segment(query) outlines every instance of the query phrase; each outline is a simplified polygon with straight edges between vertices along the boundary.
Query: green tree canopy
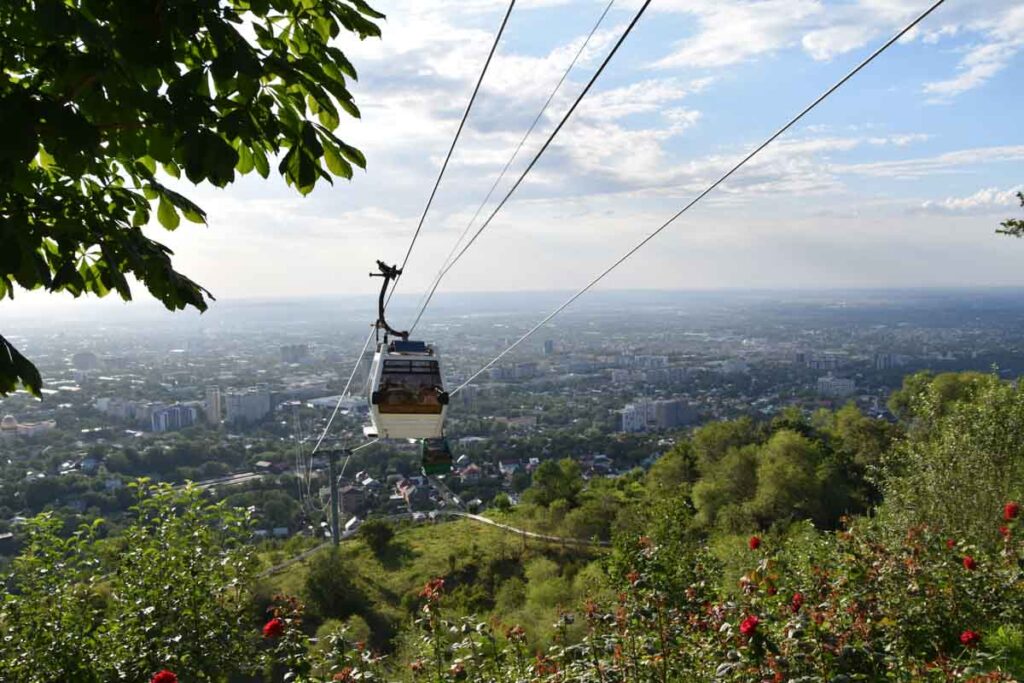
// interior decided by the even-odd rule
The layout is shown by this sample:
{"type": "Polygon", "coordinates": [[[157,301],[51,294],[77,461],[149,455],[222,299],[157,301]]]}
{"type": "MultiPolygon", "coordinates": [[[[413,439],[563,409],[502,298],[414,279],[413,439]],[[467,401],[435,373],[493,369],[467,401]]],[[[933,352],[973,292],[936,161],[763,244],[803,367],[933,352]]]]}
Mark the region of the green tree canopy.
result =
{"type": "Polygon", "coordinates": [[[533,473],[532,485],[524,495],[528,501],[547,507],[556,501],[563,500],[567,502],[570,507],[575,505],[582,486],[581,470],[577,462],[567,458],[560,461],[548,460],[541,463],[533,473]]]}
{"type": "Polygon", "coordinates": [[[915,403],[915,420],[928,427],[915,429],[883,457],[883,511],[894,528],[899,525],[926,524],[952,537],[980,544],[995,544],[1001,540],[993,527],[992,518],[1006,501],[1019,499],[1024,493],[1024,387],[1005,382],[994,374],[972,376],[971,391],[961,393],[958,400],[948,401],[946,374],[935,377],[915,403]]]}
{"type": "MultiPolygon", "coordinates": [[[[1024,220],[1018,219],[1008,219],[1001,224],[1001,228],[997,230],[998,233],[1018,237],[1024,237],[1024,220]]],[[[1018,192],[1017,196],[1021,202],[1022,209],[1024,207],[1024,192],[1018,192]]]]}
{"type": "MultiPolygon", "coordinates": [[[[223,187],[253,170],[266,179],[274,162],[287,183],[306,195],[319,180],[352,176],[352,166],[365,167],[364,155],[335,136],[343,115],[360,116],[346,83],[357,73],[336,42],[346,32],[362,38],[381,35],[373,20],[383,17],[361,0],[41,0],[0,3],[0,229],[0,297],[13,296],[15,287],[103,296],[114,290],[126,301],[133,296],[127,276],[132,276],[169,309],[206,308],[211,293],[173,268],[170,250],[142,232],[153,212],[164,229],[177,229],[181,217],[204,224],[205,211],[166,184],[183,173],[189,181],[223,187]]],[[[32,363],[0,335],[0,396],[21,384],[38,394],[42,380],[32,363]]]]}

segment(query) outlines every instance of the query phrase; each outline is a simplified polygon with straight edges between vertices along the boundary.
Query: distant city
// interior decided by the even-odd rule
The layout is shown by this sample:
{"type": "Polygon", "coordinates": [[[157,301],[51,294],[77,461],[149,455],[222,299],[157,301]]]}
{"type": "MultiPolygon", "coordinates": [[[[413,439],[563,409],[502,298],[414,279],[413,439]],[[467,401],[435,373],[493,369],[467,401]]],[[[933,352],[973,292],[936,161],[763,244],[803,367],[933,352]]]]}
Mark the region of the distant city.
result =
{"type": "MultiPolygon", "coordinates": [[[[463,500],[484,507],[501,492],[513,499],[529,482],[529,472],[545,459],[573,457],[588,476],[609,476],[649,464],[683,432],[706,421],[746,415],[765,419],[792,407],[807,412],[853,402],[868,416],[889,417],[886,400],[905,375],[921,370],[993,370],[1014,378],[1024,369],[1024,297],[1016,290],[864,292],[598,293],[539,332],[453,397],[446,431],[457,463],[445,483],[463,500]]],[[[171,482],[198,481],[223,495],[274,490],[257,503],[266,534],[320,533],[317,502],[326,483],[323,456],[305,460],[332,412],[341,406],[326,444],[347,449],[365,443],[366,399],[362,394],[371,350],[357,359],[375,313],[371,300],[220,304],[204,317],[162,315],[125,309],[106,319],[30,320],[4,331],[37,363],[46,382],[42,401],[21,393],[0,400],[0,554],[26,516],[49,507],[75,517],[117,516],[131,503],[124,484],[138,475],[171,482]],[[358,360],[352,397],[339,396],[358,360]]],[[[563,297],[557,294],[445,297],[414,335],[438,347],[447,388],[458,386],[524,332],[563,297]]],[[[428,512],[446,504],[445,493],[430,487],[419,473],[415,448],[406,444],[381,444],[358,454],[342,478],[341,507],[351,519],[371,513],[428,512]]],[[[393,314],[400,325],[408,310],[398,298],[393,314]]]]}

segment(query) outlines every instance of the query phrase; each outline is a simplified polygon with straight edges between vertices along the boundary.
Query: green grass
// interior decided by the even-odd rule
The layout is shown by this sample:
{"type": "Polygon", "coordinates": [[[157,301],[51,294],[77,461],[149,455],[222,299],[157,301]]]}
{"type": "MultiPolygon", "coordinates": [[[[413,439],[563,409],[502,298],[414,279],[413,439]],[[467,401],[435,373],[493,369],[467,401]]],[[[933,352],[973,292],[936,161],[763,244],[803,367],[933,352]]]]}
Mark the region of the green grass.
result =
{"type": "MultiPolygon", "coordinates": [[[[542,624],[552,620],[558,605],[537,604],[546,601],[537,581],[530,581],[530,588],[521,600],[503,606],[504,613],[495,613],[495,598],[503,585],[512,578],[522,583],[530,565],[552,559],[561,569],[561,575],[550,579],[570,587],[561,593],[567,601],[575,597],[571,587],[575,577],[596,555],[588,551],[530,540],[469,520],[457,520],[430,524],[397,526],[394,539],[379,557],[359,538],[341,542],[340,551],[355,588],[362,594],[371,611],[366,618],[377,630],[387,624],[392,635],[409,622],[423,585],[432,578],[443,577],[446,583],[446,609],[454,613],[488,614],[508,623],[521,621],[542,624]]],[[[314,555],[265,580],[271,592],[301,596],[311,563],[319,556],[314,555]]]]}

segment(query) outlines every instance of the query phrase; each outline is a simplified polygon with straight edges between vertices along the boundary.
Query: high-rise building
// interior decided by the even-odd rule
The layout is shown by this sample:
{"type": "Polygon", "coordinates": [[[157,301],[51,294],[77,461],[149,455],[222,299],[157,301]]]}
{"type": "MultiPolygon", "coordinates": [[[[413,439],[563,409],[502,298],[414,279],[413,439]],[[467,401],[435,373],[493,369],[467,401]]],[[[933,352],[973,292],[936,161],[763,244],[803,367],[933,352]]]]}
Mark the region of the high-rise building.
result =
{"type": "Polygon", "coordinates": [[[309,348],[307,344],[293,344],[291,345],[285,345],[280,347],[280,351],[282,362],[287,363],[299,363],[308,359],[309,355],[309,348]]]}
{"type": "Polygon", "coordinates": [[[218,386],[209,386],[206,390],[206,398],[205,413],[207,422],[212,425],[216,425],[220,423],[222,414],[222,399],[220,390],[218,386]]]}
{"type": "Polygon", "coordinates": [[[621,410],[621,432],[641,432],[646,430],[647,424],[647,410],[646,405],[640,404],[628,404],[621,410]]]}
{"type": "Polygon", "coordinates": [[[669,400],[661,400],[653,402],[655,416],[653,421],[658,429],[673,429],[694,422],[697,416],[696,411],[685,401],[681,399],[671,399],[669,400]]]}
{"type": "Polygon", "coordinates": [[[856,391],[855,380],[835,377],[830,374],[817,379],[817,385],[818,393],[824,396],[836,398],[843,398],[853,395],[856,391]]]}
{"type": "Polygon", "coordinates": [[[78,370],[83,371],[96,370],[99,366],[99,360],[96,354],[92,352],[86,351],[84,352],[75,353],[71,358],[73,367],[78,370]]]}
{"type": "Polygon", "coordinates": [[[270,393],[266,385],[259,385],[244,390],[229,392],[225,395],[226,415],[226,422],[234,424],[258,422],[271,412],[271,398],[270,393]]]}
{"type": "Polygon", "coordinates": [[[173,431],[194,425],[196,421],[197,411],[194,407],[180,404],[155,408],[151,416],[151,427],[153,432],[160,432],[173,431]]]}
{"type": "Polygon", "coordinates": [[[554,340],[549,339],[544,341],[543,346],[543,351],[544,355],[553,355],[555,352],[555,344],[554,340]]]}
{"type": "Polygon", "coordinates": [[[874,360],[875,370],[886,370],[895,367],[897,364],[892,353],[876,353],[874,360]]]}

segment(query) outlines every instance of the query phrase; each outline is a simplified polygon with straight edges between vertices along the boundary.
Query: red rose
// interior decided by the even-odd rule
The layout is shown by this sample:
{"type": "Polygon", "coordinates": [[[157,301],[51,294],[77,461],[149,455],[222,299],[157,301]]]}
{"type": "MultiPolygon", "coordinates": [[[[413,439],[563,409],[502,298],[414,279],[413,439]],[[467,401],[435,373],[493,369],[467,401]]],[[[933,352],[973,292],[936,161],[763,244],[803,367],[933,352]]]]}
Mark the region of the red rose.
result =
{"type": "Polygon", "coordinates": [[[795,592],[792,597],[790,606],[793,613],[799,612],[801,608],[804,601],[804,596],[799,592],[795,592]]]}
{"type": "Polygon", "coordinates": [[[751,551],[756,550],[760,547],[761,543],[761,539],[757,536],[751,536],[748,541],[748,545],[751,551]]]}
{"type": "Polygon", "coordinates": [[[752,637],[756,631],[760,619],[755,615],[749,615],[740,623],[740,631],[742,635],[748,638],[752,637]]]}
{"type": "Polygon", "coordinates": [[[981,636],[978,632],[971,630],[964,630],[960,636],[960,642],[967,647],[974,647],[980,642],[981,636]]]}
{"type": "Polygon", "coordinates": [[[1002,537],[1009,540],[1011,533],[1010,528],[1004,525],[999,527],[999,532],[1002,537]]]}
{"type": "Polygon", "coordinates": [[[161,670],[152,676],[150,683],[178,683],[178,679],[175,673],[168,670],[161,670]]]}
{"type": "Polygon", "coordinates": [[[1017,518],[1020,512],[1020,504],[1014,501],[1006,503],[1004,507],[1004,520],[1011,521],[1016,518],[1017,518]]]}
{"type": "Polygon", "coordinates": [[[265,624],[262,630],[263,636],[266,638],[277,638],[281,636],[285,629],[285,623],[282,619],[275,617],[265,624]]]}
{"type": "Polygon", "coordinates": [[[962,562],[964,568],[968,570],[973,570],[977,568],[977,563],[975,559],[971,556],[968,555],[963,557],[962,562]]]}
{"type": "Polygon", "coordinates": [[[951,550],[955,548],[956,544],[955,540],[951,538],[947,539],[945,543],[947,548],[951,550]]]}

